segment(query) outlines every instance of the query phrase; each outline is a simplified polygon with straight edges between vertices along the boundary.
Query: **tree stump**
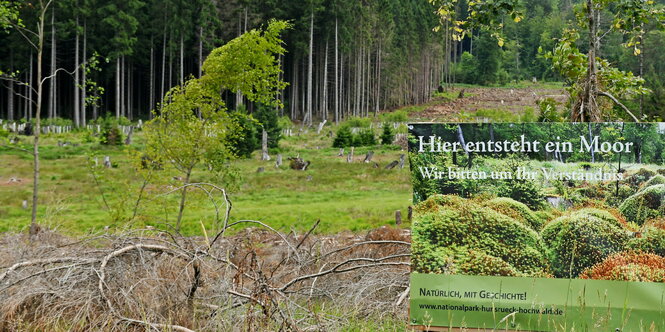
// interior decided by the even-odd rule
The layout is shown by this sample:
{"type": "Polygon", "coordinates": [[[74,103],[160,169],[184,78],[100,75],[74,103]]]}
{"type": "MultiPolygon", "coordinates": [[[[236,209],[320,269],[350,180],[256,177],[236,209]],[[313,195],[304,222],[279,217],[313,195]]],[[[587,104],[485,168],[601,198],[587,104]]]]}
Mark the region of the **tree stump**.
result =
{"type": "Polygon", "coordinates": [[[458,99],[463,99],[465,96],[465,89],[463,89],[459,92],[458,97],[458,99]]]}
{"type": "Polygon", "coordinates": [[[344,156],[344,148],[340,148],[338,155],[338,157],[340,157],[344,156]]]}
{"type": "Polygon", "coordinates": [[[401,212],[400,210],[396,210],[395,215],[395,224],[399,226],[400,225],[402,224],[402,217],[401,212]]]}
{"type": "Polygon", "coordinates": [[[268,161],[271,159],[268,153],[268,137],[267,133],[264,128],[262,132],[262,160],[264,161],[268,161]]]}
{"type": "Polygon", "coordinates": [[[401,154],[400,157],[399,164],[399,168],[402,169],[404,168],[405,162],[405,154],[401,154]]]}
{"type": "Polygon", "coordinates": [[[105,156],[103,161],[104,167],[109,168],[113,167],[112,166],[110,159],[110,156],[105,156]]]}
{"type": "Polygon", "coordinates": [[[386,170],[389,170],[395,168],[399,163],[400,162],[396,160],[392,162],[385,167],[386,170]]]}
{"type": "Polygon", "coordinates": [[[354,147],[351,147],[351,149],[348,155],[347,156],[347,163],[352,163],[353,161],[354,147]]]}
{"type": "Polygon", "coordinates": [[[320,133],[325,125],[327,121],[328,120],[323,120],[319,125],[317,129],[317,135],[320,134],[320,133]]]}
{"type": "Polygon", "coordinates": [[[374,154],[374,152],[372,151],[368,151],[364,159],[364,163],[370,163],[374,154]]]}
{"type": "Polygon", "coordinates": [[[278,154],[276,160],[275,167],[278,168],[282,166],[282,155],[280,154],[278,154]]]}
{"type": "Polygon", "coordinates": [[[126,144],[124,145],[131,145],[132,141],[133,129],[133,127],[129,127],[128,133],[124,143],[126,144]]]}
{"type": "Polygon", "coordinates": [[[290,162],[290,167],[291,169],[296,170],[305,171],[308,167],[310,165],[310,161],[305,161],[301,158],[299,157],[291,157],[289,158],[290,162]]]}

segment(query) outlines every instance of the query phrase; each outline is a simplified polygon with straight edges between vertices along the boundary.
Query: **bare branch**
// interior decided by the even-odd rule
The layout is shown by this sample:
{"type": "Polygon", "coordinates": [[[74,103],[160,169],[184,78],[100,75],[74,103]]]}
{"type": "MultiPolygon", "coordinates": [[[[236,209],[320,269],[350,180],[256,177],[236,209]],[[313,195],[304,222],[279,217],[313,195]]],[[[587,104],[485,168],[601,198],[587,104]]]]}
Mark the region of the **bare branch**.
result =
{"type": "Polygon", "coordinates": [[[616,104],[619,106],[634,119],[634,121],[639,123],[640,121],[630,110],[615,97],[609,93],[607,92],[602,91],[598,91],[598,94],[609,98],[616,104]]]}

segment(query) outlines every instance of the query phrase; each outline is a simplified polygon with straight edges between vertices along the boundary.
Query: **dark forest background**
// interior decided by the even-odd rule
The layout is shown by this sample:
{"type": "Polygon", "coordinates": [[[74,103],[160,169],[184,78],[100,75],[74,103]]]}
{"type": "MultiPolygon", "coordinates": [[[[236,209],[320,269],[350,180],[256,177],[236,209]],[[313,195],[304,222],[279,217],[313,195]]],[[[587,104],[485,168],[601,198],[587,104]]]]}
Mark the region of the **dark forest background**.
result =
{"type": "MultiPolygon", "coordinates": [[[[573,24],[582,0],[523,0],[524,18],[518,24],[508,17],[503,22],[504,44],[502,48],[489,32],[477,31],[456,42],[446,29],[434,29],[439,23],[434,7],[426,0],[318,0],[296,1],[256,0],[107,0],[56,0],[48,13],[44,70],[47,75],[59,67],[72,72],[77,66],[83,69],[73,75],[62,71],[45,88],[43,117],[73,119],[79,126],[106,114],[126,117],[132,120],[149,118],[168,90],[191,76],[200,77],[200,65],[210,51],[250,29],[264,26],[270,18],[291,20],[293,27],[283,36],[288,52],[281,60],[284,78],[289,84],[281,96],[285,107],[275,111],[296,121],[313,122],[316,118],[337,121],[352,116],[367,116],[386,109],[426,102],[440,85],[463,83],[486,85],[501,85],[513,81],[531,80],[563,81],[542,53],[552,50],[565,27],[573,24]]],[[[645,25],[642,52],[638,57],[631,48],[623,47],[627,37],[619,33],[610,33],[603,41],[600,55],[619,68],[643,76],[652,93],[639,100],[625,100],[628,105],[641,103],[641,113],[657,117],[665,106],[665,42],[662,26],[645,25]]],[[[15,30],[0,34],[0,67],[25,82],[31,82],[35,76],[36,58],[26,40],[15,30]]],[[[0,118],[24,119],[33,117],[33,107],[20,96],[28,93],[27,87],[4,80],[0,86],[0,118]]],[[[24,25],[30,29],[36,25],[36,6],[30,1],[19,1],[24,25]]],[[[243,96],[228,93],[226,99],[231,109],[243,103],[252,113],[258,106],[244,101],[243,96]]],[[[457,17],[463,20],[467,15],[467,0],[460,0],[456,7],[457,17]]],[[[612,17],[601,17],[603,27],[612,24],[612,17]]],[[[583,53],[586,43],[583,34],[578,46],[583,53]]]]}

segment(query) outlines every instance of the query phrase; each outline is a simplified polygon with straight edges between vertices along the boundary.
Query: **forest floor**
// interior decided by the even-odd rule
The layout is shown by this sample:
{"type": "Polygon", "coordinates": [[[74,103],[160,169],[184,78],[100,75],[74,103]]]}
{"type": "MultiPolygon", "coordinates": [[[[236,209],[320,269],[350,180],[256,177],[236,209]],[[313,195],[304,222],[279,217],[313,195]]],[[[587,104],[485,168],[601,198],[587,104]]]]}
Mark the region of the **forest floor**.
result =
{"type": "Polygon", "coordinates": [[[438,98],[436,98],[420,111],[409,114],[411,118],[420,121],[448,121],[455,120],[464,121],[477,120],[481,121],[488,120],[495,120],[520,121],[524,113],[538,109],[538,102],[543,99],[550,98],[563,105],[569,98],[567,93],[559,83],[527,83],[523,82],[502,87],[482,87],[470,85],[457,84],[443,93],[437,93],[438,98]],[[488,113],[494,115],[488,117],[488,113]],[[499,119],[494,117],[501,115],[499,119]]]}

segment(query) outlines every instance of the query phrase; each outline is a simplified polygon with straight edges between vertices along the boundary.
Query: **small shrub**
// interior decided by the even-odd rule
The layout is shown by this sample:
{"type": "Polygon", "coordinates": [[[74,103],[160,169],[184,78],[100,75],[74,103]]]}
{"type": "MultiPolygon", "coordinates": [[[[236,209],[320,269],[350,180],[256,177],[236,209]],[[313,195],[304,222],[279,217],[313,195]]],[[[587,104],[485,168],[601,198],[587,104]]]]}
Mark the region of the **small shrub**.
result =
{"type": "Polygon", "coordinates": [[[544,223],[544,220],[540,218],[530,209],[524,204],[509,198],[500,197],[488,201],[482,204],[498,212],[508,216],[516,220],[537,231],[541,229],[544,223]]]}
{"type": "Polygon", "coordinates": [[[449,249],[465,247],[469,250],[482,251],[488,255],[499,259],[520,273],[526,275],[542,275],[548,268],[543,252],[543,245],[538,233],[522,223],[505,215],[477,204],[471,200],[449,195],[434,195],[414,208],[417,213],[413,223],[413,256],[414,266],[418,272],[437,271],[451,271],[450,264],[461,264],[466,261],[450,255],[449,249]]]}
{"type": "Polygon", "coordinates": [[[665,256],[665,230],[651,226],[647,226],[639,236],[628,241],[627,248],[637,251],[641,251],[656,254],[661,256],[665,256]]]}
{"type": "Polygon", "coordinates": [[[333,147],[339,148],[343,148],[351,146],[353,143],[353,136],[350,127],[343,125],[338,130],[336,134],[336,136],[333,142],[333,147]]]}
{"type": "Polygon", "coordinates": [[[665,183],[647,187],[629,197],[619,206],[619,210],[627,219],[640,225],[644,224],[645,220],[656,218],[662,216],[665,200],[663,199],[665,195],[665,183]]]}
{"type": "Polygon", "coordinates": [[[511,181],[506,181],[501,184],[498,189],[498,195],[504,197],[508,197],[525,204],[531,209],[536,210],[542,208],[545,204],[545,197],[541,190],[534,181],[526,180],[509,180],[511,181]]]}
{"type": "Polygon", "coordinates": [[[354,138],[354,146],[358,147],[363,146],[373,146],[377,144],[377,142],[372,129],[364,129],[359,132],[354,138]]]}
{"type": "Polygon", "coordinates": [[[346,121],[345,125],[350,126],[348,127],[363,128],[368,128],[371,126],[372,120],[371,118],[363,117],[351,117],[346,121]]]}
{"type": "Polygon", "coordinates": [[[385,122],[398,123],[403,122],[407,122],[408,120],[408,114],[407,110],[401,109],[403,110],[399,110],[392,112],[384,113],[380,115],[381,120],[385,122]]]}
{"type": "Polygon", "coordinates": [[[389,145],[393,143],[395,136],[393,129],[391,124],[387,123],[384,123],[383,126],[381,137],[380,137],[382,146],[383,145],[389,145]]]}
{"type": "Polygon", "coordinates": [[[645,182],[644,183],[642,186],[643,189],[654,185],[665,184],[665,176],[658,174],[656,175],[655,175],[645,182]]]}
{"type": "Polygon", "coordinates": [[[557,107],[561,104],[552,98],[548,97],[540,100],[537,102],[540,113],[538,118],[538,122],[561,122],[564,120],[563,116],[559,112],[557,107]]]}
{"type": "Polygon", "coordinates": [[[575,278],[584,270],[600,262],[606,257],[616,252],[623,250],[625,244],[628,239],[625,231],[617,225],[617,221],[609,221],[604,218],[594,216],[592,211],[576,211],[569,215],[560,217],[552,221],[545,226],[541,234],[545,244],[554,275],[561,278],[575,278]]]}
{"type": "Polygon", "coordinates": [[[119,145],[123,145],[124,143],[123,135],[122,134],[118,127],[120,125],[119,120],[112,116],[107,114],[104,118],[99,119],[101,131],[100,134],[100,144],[105,145],[113,145],[111,146],[119,145]]]}
{"type": "Polygon", "coordinates": [[[628,177],[627,182],[628,183],[633,186],[636,187],[640,185],[653,177],[656,173],[650,170],[645,168],[641,168],[634,174],[628,177]]]}
{"type": "Polygon", "coordinates": [[[634,252],[619,252],[608,257],[602,262],[588,269],[581,274],[580,278],[584,279],[607,280],[632,281],[639,282],[665,282],[665,258],[654,254],[636,251],[634,252]]]}

